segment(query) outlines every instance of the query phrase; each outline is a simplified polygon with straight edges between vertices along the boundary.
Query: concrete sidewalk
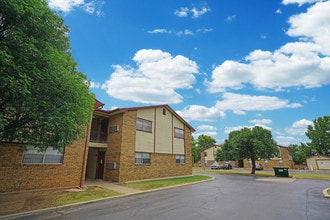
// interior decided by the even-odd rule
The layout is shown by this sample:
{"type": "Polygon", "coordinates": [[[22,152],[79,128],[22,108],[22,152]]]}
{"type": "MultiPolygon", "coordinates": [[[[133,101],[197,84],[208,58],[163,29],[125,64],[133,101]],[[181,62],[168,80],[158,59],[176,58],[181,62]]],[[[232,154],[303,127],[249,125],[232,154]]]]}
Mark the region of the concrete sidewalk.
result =
{"type": "Polygon", "coordinates": [[[90,186],[97,186],[111,190],[125,194],[135,194],[143,192],[140,190],[135,189],[131,188],[125,187],[119,184],[107,181],[99,180],[94,180],[86,179],[85,184],[87,187],[90,186]]]}

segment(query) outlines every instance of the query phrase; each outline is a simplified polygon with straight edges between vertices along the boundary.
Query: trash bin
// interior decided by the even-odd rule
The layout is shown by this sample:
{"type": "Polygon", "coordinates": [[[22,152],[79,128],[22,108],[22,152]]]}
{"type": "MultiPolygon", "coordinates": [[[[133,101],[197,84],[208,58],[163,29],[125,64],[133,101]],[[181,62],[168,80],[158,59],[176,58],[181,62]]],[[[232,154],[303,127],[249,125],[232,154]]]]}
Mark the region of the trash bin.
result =
{"type": "Polygon", "coordinates": [[[289,168],[287,167],[273,167],[275,174],[276,177],[289,177],[289,170],[288,172],[289,168]]]}

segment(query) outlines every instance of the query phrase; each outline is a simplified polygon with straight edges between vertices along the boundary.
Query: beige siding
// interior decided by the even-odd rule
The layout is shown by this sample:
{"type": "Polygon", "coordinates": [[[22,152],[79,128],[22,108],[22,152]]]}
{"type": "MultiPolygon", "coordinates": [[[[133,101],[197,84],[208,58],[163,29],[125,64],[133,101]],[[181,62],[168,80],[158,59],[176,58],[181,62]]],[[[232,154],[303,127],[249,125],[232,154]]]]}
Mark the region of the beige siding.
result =
{"type": "Polygon", "coordinates": [[[86,178],[89,178],[94,179],[96,176],[96,169],[98,153],[98,149],[94,148],[89,148],[88,151],[88,157],[87,161],[88,165],[86,168],[86,178]]]}
{"type": "Polygon", "coordinates": [[[207,149],[203,152],[206,152],[207,156],[205,156],[205,160],[208,161],[213,161],[215,160],[215,156],[214,155],[216,152],[216,148],[212,147],[207,149]]]}
{"type": "Polygon", "coordinates": [[[317,161],[316,159],[317,165],[319,170],[329,170],[330,168],[330,159],[318,159],[317,161]]]}
{"type": "MultiPolygon", "coordinates": [[[[184,139],[182,138],[175,138],[173,133],[174,140],[173,138],[173,153],[176,154],[182,154],[186,153],[184,151],[184,139]]],[[[179,128],[184,130],[184,124],[175,117],[173,117],[173,127],[179,128]]]]}
{"type": "MultiPolygon", "coordinates": [[[[151,133],[137,130],[136,133],[136,146],[135,150],[138,152],[154,152],[154,131],[151,133]]],[[[146,109],[138,110],[137,113],[137,117],[151,121],[152,121],[152,129],[154,130],[155,125],[154,120],[154,114],[155,110],[152,108],[150,109],[146,109]]]]}
{"type": "Polygon", "coordinates": [[[167,114],[163,115],[163,108],[157,108],[156,111],[156,122],[155,126],[156,130],[156,136],[155,153],[172,153],[173,139],[173,131],[172,114],[166,109],[165,108],[166,113],[167,114]]]}

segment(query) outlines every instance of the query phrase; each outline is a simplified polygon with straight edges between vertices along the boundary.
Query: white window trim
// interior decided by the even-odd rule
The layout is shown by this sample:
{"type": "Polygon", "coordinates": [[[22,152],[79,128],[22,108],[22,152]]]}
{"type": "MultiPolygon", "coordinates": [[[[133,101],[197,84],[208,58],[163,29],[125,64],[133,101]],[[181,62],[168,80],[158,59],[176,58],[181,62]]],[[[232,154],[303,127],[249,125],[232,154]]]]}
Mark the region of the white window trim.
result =
{"type": "Polygon", "coordinates": [[[176,155],[176,164],[185,164],[185,155],[176,155]]]}
{"type": "Polygon", "coordinates": [[[150,164],[151,162],[151,155],[150,153],[136,152],[135,155],[135,164],[150,164]]]}
{"type": "Polygon", "coordinates": [[[43,152],[33,146],[29,145],[30,146],[26,146],[26,151],[23,152],[22,163],[23,164],[62,164],[63,162],[64,153],[61,152],[57,150],[55,150],[51,147],[49,147],[43,152]],[[54,160],[55,158],[55,162],[54,160]]]}
{"type": "Polygon", "coordinates": [[[136,123],[136,130],[147,132],[153,133],[152,132],[152,121],[141,118],[137,118],[136,123]]]}
{"type": "Polygon", "coordinates": [[[175,127],[174,128],[174,136],[175,138],[179,138],[184,139],[184,129],[179,128],[175,127]]]}

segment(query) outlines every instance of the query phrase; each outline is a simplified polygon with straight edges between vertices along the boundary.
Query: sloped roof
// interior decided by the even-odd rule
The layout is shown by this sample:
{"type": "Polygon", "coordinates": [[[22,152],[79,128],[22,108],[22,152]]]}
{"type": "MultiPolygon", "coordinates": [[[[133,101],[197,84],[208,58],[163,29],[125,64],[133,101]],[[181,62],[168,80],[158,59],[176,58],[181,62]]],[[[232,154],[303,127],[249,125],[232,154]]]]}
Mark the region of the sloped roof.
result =
{"type": "Polygon", "coordinates": [[[160,108],[165,108],[174,115],[184,124],[191,129],[192,133],[193,132],[196,130],[187,122],[178,114],[168,105],[167,104],[163,104],[163,105],[144,106],[136,107],[122,108],[118,108],[113,110],[109,110],[108,113],[111,114],[123,113],[131,111],[135,111],[143,109],[160,108]]]}

